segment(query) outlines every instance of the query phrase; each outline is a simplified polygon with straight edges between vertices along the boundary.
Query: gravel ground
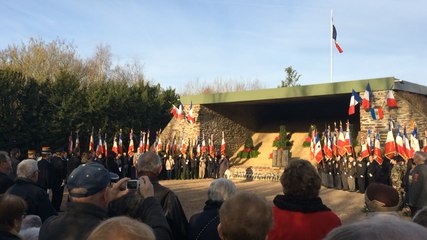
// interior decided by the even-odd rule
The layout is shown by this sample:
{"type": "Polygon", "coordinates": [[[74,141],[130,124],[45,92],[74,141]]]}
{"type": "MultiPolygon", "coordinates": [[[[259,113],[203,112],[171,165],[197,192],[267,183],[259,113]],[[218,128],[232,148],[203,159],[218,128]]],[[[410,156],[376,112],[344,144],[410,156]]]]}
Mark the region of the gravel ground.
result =
{"type": "MultiPolygon", "coordinates": [[[[364,195],[359,193],[337,190],[329,189],[321,187],[320,196],[326,206],[327,206],[339,216],[344,224],[350,223],[367,218],[366,213],[361,212],[361,209],[364,205],[364,195]]],[[[188,219],[195,213],[202,211],[204,203],[207,199],[207,190],[212,179],[199,179],[195,180],[169,180],[159,182],[163,185],[168,187],[178,195],[187,217],[188,219]]],[[[246,191],[255,193],[266,198],[268,202],[271,202],[277,194],[281,194],[282,190],[280,182],[273,182],[257,180],[258,181],[233,180],[237,187],[238,191],[246,191]]]]}

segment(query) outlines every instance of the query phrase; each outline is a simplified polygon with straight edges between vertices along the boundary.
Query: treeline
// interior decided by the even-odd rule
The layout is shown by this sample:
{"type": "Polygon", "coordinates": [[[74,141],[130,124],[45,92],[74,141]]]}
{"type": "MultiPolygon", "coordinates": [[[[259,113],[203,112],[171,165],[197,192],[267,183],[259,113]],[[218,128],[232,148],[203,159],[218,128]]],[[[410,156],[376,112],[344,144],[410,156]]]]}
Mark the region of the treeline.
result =
{"type": "MultiPolygon", "coordinates": [[[[122,128],[124,145],[127,146],[129,129],[133,128],[137,139],[141,130],[150,130],[154,132],[164,127],[171,118],[170,111],[172,103],[177,104],[178,96],[172,88],[165,89],[158,85],[145,80],[140,67],[136,65],[124,67],[116,66],[112,68],[110,59],[111,55],[108,48],[99,48],[94,58],[82,60],[75,57],[74,49],[59,42],[47,43],[31,40],[29,44],[21,47],[13,46],[0,52],[0,146],[2,150],[9,150],[14,147],[18,147],[24,151],[29,148],[39,150],[45,144],[53,149],[67,146],[69,134],[78,131],[82,150],[87,150],[90,132],[94,128],[95,140],[101,128],[103,139],[107,132],[107,141],[111,145],[115,134],[122,128]],[[30,64],[36,59],[28,60],[43,51],[40,57],[44,64],[30,64]],[[56,56],[50,58],[49,63],[41,58],[56,56]],[[73,64],[64,66],[64,62],[73,64]]],[[[153,140],[156,135],[152,134],[153,140]]]]}

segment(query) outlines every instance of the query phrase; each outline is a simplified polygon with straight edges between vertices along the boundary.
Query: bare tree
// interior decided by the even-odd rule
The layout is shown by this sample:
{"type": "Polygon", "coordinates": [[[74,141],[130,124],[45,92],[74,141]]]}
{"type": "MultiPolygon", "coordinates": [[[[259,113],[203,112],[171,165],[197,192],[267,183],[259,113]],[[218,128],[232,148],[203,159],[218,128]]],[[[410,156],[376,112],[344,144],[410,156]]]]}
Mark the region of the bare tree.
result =
{"type": "Polygon", "coordinates": [[[217,78],[212,82],[208,82],[197,79],[193,81],[190,81],[185,84],[184,88],[180,90],[180,95],[187,95],[208,94],[228,92],[233,92],[249,90],[255,90],[263,88],[263,84],[258,79],[250,80],[237,80],[233,79],[225,80],[221,78],[217,78]]]}

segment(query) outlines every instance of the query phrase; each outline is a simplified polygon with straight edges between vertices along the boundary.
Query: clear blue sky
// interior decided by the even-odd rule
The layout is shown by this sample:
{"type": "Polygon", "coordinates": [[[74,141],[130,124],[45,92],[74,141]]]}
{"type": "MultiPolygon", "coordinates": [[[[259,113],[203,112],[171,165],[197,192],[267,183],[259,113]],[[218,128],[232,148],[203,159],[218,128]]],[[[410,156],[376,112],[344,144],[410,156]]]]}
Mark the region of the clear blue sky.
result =
{"type": "Polygon", "coordinates": [[[113,63],[137,62],[144,64],[144,73],[147,78],[166,87],[170,86],[179,90],[189,80],[212,81],[216,79],[259,80],[268,88],[276,87],[284,77],[284,67],[291,66],[301,74],[300,83],[304,85],[330,82],[330,10],[334,12],[334,22],[338,32],[337,39],[344,51],[341,55],[333,48],[334,66],[333,81],[343,81],[392,76],[427,86],[427,1],[375,0],[342,1],[336,0],[317,1],[299,0],[160,0],[77,0],[26,0],[12,1],[2,0],[0,7],[0,19],[1,25],[0,50],[11,44],[19,44],[33,37],[49,41],[59,38],[75,45],[80,58],[86,58],[94,54],[97,44],[109,45],[113,54],[113,63]]]}

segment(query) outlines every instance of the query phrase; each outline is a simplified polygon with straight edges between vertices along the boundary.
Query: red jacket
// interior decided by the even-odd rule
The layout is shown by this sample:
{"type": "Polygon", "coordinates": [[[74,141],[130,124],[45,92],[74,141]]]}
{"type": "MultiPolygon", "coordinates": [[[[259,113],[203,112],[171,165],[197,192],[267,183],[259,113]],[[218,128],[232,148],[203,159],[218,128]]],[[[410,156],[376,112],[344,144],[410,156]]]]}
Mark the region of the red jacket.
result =
{"type": "Polygon", "coordinates": [[[268,235],[268,240],[285,239],[300,240],[322,239],[333,229],[341,225],[341,222],[338,216],[323,204],[320,198],[308,199],[297,199],[279,194],[274,200],[273,212],[274,220],[273,226],[268,235]]]}

